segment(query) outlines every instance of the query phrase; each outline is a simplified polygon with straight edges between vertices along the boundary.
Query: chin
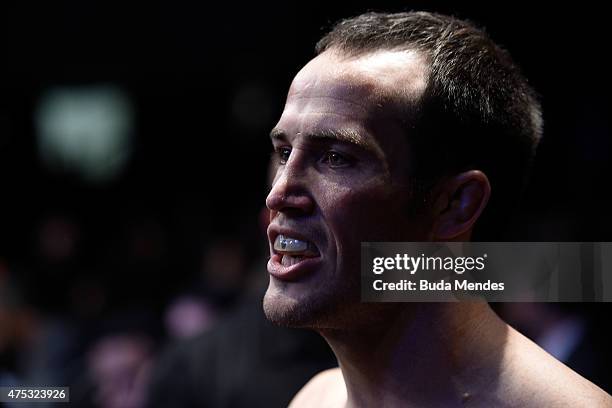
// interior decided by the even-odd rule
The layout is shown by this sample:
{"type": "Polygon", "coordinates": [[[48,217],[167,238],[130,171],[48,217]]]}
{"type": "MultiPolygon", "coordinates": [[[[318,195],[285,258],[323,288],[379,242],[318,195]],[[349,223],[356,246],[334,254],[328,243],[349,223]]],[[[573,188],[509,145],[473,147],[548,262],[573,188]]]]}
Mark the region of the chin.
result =
{"type": "Polygon", "coordinates": [[[359,305],[359,298],[354,297],[355,293],[339,290],[332,285],[315,289],[303,287],[295,283],[288,286],[279,284],[272,278],[263,300],[263,309],[268,320],[277,325],[285,327],[317,329],[328,329],[345,327],[348,323],[347,318],[354,319],[356,315],[346,312],[353,309],[349,306],[356,301],[359,305]]]}
{"type": "Polygon", "coordinates": [[[271,281],[263,300],[263,310],[268,320],[277,325],[285,327],[302,328],[312,328],[316,327],[316,313],[314,312],[312,302],[307,299],[301,299],[291,296],[280,289],[273,286],[274,285],[271,281]]]}

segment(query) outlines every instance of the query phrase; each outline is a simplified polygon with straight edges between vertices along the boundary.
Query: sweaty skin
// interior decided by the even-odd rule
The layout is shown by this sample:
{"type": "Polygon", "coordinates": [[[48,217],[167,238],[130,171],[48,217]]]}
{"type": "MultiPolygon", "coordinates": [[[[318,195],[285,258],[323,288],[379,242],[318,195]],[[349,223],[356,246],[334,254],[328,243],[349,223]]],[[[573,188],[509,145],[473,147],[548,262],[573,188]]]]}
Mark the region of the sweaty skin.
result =
{"type": "MultiPolygon", "coordinates": [[[[310,241],[320,254],[320,265],[301,279],[283,280],[273,273],[264,300],[264,309],[269,319],[282,324],[307,327],[318,326],[340,327],[346,319],[353,325],[355,312],[363,315],[362,323],[367,324],[366,313],[374,314],[373,307],[363,308],[359,301],[357,270],[359,266],[361,241],[409,240],[422,237],[428,220],[409,217],[406,210],[410,199],[408,189],[409,147],[404,135],[393,96],[399,92],[416,95],[423,91],[427,73],[421,57],[411,52],[397,54],[381,53],[364,61],[340,59],[325,52],[329,58],[317,58],[298,74],[291,87],[283,114],[271,134],[273,145],[279,154],[291,150],[285,162],[279,160],[277,173],[266,202],[272,216],[268,232],[271,248],[277,234],[285,232],[310,241]],[[422,78],[404,90],[397,89],[389,79],[399,75],[422,78]],[[413,68],[401,70],[406,64],[413,68]]],[[[270,272],[283,270],[273,256],[269,265],[270,272]]]]}
{"type": "Polygon", "coordinates": [[[491,190],[485,175],[475,169],[443,181],[435,188],[430,209],[417,215],[406,211],[411,199],[408,175],[411,152],[401,120],[410,120],[409,112],[402,111],[397,103],[398,97],[417,102],[427,83],[427,61],[416,51],[386,51],[350,58],[332,49],[316,57],[297,74],[290,89],[284,111],[271,136],[278,158],[276,178],[266,202],[271,214],[268,232],[271,253],[269,286],[264,299],[264,310],[269,319],[279,324],[316,329],[327,341],[338,359],[339,367],[316,375],[293,399],[292,407],[612,407],[609,395],[562,364],[501,320],[485,302],[401,304],[364,304],[359,299],[360,241],[390,241],[469,240],[474,223],[487,202],[491,190]],[[308,242],[316,255],[290,269],[283,265],[281,256],[272,245],[279,233],[308,242]]]}

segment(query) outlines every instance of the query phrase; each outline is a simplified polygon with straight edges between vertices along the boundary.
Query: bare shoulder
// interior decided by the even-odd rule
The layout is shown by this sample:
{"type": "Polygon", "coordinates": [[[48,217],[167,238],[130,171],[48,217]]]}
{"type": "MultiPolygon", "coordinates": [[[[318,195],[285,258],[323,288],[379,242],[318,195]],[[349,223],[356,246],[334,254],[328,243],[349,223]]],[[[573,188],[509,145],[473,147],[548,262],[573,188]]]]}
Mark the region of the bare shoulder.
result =
{"type": "MultiPolygon", "coordinates": [[[[546,406],[555,407],[575,407],[612,408],[612,397],[594,384],[570,369],[561,363],[559,363],[559,367],[552,367],[548,377],[542,375],[540,378],[541,384],[539,388],[542,390],[539,402],[546,403],[546,406]]],[[[533,399],[538,403],[538,398],[533,399]]]]}
{"type": "Polygon", "coordinates": [[[558,361],[554,359],[555,365],[551,364],[547,373],[543,372],[540,378],[543,384],[541,388],[545,391],[541,394],[547,398],[546,399],[548,406],[555,407],[602,407],[612,408],[612,397],[599,387],[558,361]]]}
{"type": "Polygon", "coordinates": [[[612,397],[607,393],[547,353],[532,342],[521,335],[513,342],[515,346],[511,352],[506,355],[507,362],[506,367],[507,373],[512,374],[512,380],[507,382],[516,402],[520,401],[519,406],[577,407],[607,407],[612,408],[612,397]]]}
{"type": "Polygon", "coordinates": [[[346,401],[346,390],[342,374],[339,368],[335,368],[320,372],[311,379],[296,395],[288,407],[293,408],[312,407],[325,408],[342,407],[346,401]]]}

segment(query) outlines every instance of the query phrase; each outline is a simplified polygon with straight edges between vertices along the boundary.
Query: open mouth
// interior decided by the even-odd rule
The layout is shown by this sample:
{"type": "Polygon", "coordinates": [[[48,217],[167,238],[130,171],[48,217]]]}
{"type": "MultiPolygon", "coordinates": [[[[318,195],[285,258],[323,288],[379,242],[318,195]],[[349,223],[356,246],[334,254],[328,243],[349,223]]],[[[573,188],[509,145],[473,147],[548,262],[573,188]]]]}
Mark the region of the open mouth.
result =
{"type": "Polygon", "coordinates": [[[286,267],[292,266],[298,263],[305,258],[319,257],[319,254],[316,248],[311,242],[279,234],[274,241],[274,249],[281,257],[280,263],[286,267]]]}
{"type": "Polygon", "coordinates": [[[274,276],[283,280],[294,280],[311,271],[318,265],[321,260],[320,254],[317,248],[312,242],[287,235],[280,234],[276,236],[273,245],[273,252],[268,267],[269,272],[274,276]]]}

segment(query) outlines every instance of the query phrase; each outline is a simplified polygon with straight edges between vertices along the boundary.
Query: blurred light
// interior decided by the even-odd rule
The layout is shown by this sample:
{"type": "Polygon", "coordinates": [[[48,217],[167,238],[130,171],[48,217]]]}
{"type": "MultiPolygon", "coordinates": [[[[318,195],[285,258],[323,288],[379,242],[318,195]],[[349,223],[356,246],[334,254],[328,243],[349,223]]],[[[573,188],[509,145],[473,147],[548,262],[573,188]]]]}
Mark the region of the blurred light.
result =
{"type": "Polygon", "coordinates": [[[165,326],[168,333],[172,338],[188,338],[196,335],[211,328],[216,319],[216,312],[212,306],[203,300],[193,296],[187,295],[182,295],[171,303],[166,310],[164,318],[165,326]]]}
{"type": "Polygon", "coordinates": [[[35,119],[40,157],[49,168],[64,170],[75,171],[88,180],[95,182],[107,181],[118,175],[125,165],[131,152],[131,138],[133,131],[133,111],[129,98],[121,89],[110,85],[97,85],[99,86],[65,87],[51,89],[41,98],[35,119]]]}

